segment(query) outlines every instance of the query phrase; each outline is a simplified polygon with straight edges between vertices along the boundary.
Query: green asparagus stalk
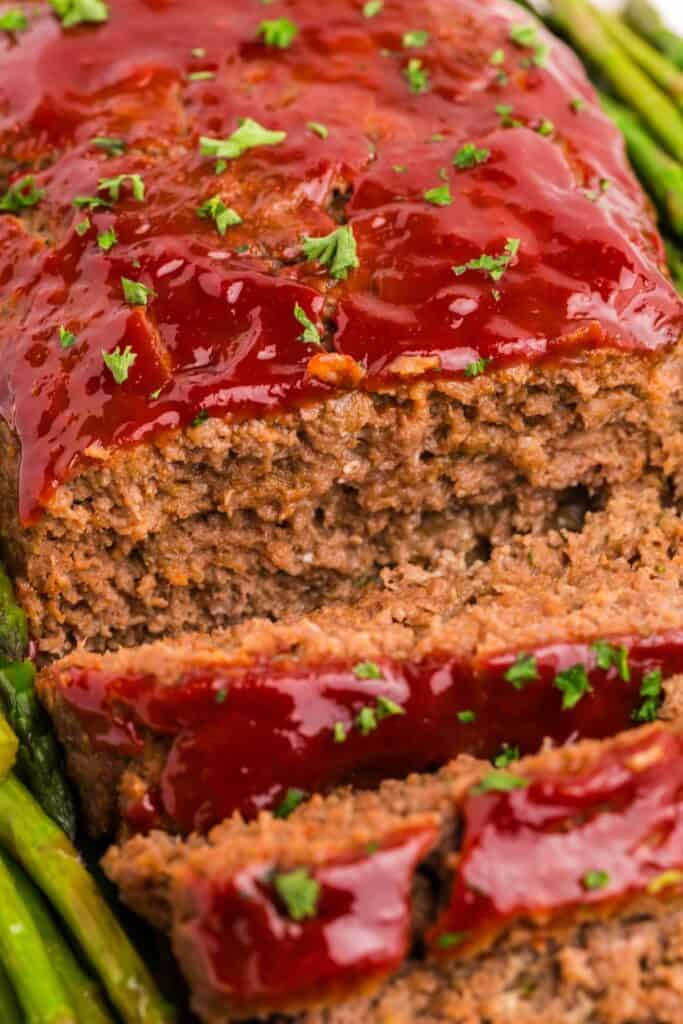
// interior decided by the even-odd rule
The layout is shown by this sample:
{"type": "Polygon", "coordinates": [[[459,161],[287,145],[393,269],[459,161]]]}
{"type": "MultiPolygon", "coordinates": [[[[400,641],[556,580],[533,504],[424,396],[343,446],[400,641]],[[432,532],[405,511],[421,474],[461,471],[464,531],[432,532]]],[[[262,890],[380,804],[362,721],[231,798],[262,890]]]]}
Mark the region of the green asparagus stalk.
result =
{"type": "Polygon", "coordinates": [[[617,17],[604,11],[597,13],[604,28],[624,50],[626,54],[648,74],[660,87],[672,97],[679,107],[683,106],[683,73],[665,57],[635,33],[622,21],[617,17]]]}
{"type": "Polygon", "coordinates": [[[97,984],[82,970],[68,944],[58,929],[40,894],[18,866],[7,854],[0,850],[0,861],[11,875],[17,892],[40,935],[50,960],[73,1007],[78,1024],[113,1024],[113,1019],[105,1007],[97,984]]]}
{"type": "Polygon", "coordinates": [[[0,958],[18,996],[27,1024],[79,1024],[75,1012],[71,1006],[52,962],[42,941],[40,933],[15,886],[13,877],[7,869],[4,860],[0,860],[0,958]]]}
{"type": "Polygon", "coordinates": [[[607,95],[601,94],[601,101],[605,110],[618,126],[625,138],[630,158],[637,173],[673,229],[677,237],[683,239],[683,167],[671,158],[651,137],[637,116],[607,95]]]}
{"type": "Polygon", "coordinates": [[[0,1020],[5,1024],[25,1024],[11,984],[4,967],[0,963],[0,1020]]]}
{"type": "Polygon", "coordinates": [[[668,28],[665,24],[656,6],[648,0],[629,0],[625,7],[623,15],[626,21],[634,31],[648,39],[652,45],[666,55],[679,69],[683,69],[683,38],[668,28]]]}
{"type": "Polygon", "coordinates": [[[13,661],[21,660],[25,656],[28,644],[28,630],[26,617],[21,608],[17,605],[9,578],[0,565],[0,657],[13,661]]]}
{"type": "Polygon", "coordinates": [[[35,669],[30,661],[12,664],[0,661],[0,708],[4,707],[9,723],[19,739],[19,749],[17,759],[17,773],[34,794],[45,810],[67,834],[71,839],[75,838],[76,826],[76,812],[70,791],[62,771],[61,760],[48,716],[39,703],[34,689],[35,669]]]}
{"type": "Polygon", "coordinates": [[[676,158],[683,162],[683,117],[675,105],[630,58],[605,30],[587,0],[550,0],[550,5],[563,30],[588,60],[602,71],[616,93],[639,113],[647,124],[676,158]]]}
{"type": "Polygon", "coordinates": [[[681,295],[683,295],[683,253],[673,241],[665,238],[665,244],[669,266],[674,284],[681,295]]]}
{"type": "Polygon", "coordinates": [[[163,1000],[154,982],[67,837],[43,811],[28,791],[12,774],[0,782],[0,842],[23,867],[70,928],[73,935],[85,952],[113,1004],[126,1024],[165,1024],[174,1020],[174,1012],[163,1000]]]}
{"type": "Polygon", "coordinates": [[[18,742],[16,737],[7,723],[6,719],[0,713],[0,779],[4,778],[12,769],[14,765],[18,748],[18,742]]]}

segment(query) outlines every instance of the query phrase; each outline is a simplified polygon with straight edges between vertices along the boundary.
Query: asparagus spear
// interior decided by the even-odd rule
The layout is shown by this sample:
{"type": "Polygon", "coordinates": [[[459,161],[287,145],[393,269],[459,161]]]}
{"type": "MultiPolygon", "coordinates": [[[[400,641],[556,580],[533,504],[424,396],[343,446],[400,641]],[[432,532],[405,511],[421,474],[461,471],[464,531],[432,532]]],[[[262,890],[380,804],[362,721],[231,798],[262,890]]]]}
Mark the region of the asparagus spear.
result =
{"type": "Polygon", "coordinates": [[[601,94],[601,102],[606,112],[615,122],[626,139],[629,155],[637,173],[667,218],[676,235],[683,239],[683,167],[675,161],[652,139],[637,116],[607,95],[601,94]]]}
{"type": "Polygon", "coordinates": [[[4,717],[0,714],[0,779],[4,778],[12,769],[17,755],[18,743],[17,739],[4,717]]]}
{"type": "Polygon", "coordinates": [[[113,1024],[113,1019],[105,1008],[97,984],[82,970],[68,944],[59,931],[40,894],[18,866],[7,854],[0,850],[0,860],[11,876],[17,892],[40,935],[50,960],[73,1007],[78,1024],[113,1024]]]}
{"type": "Polygon", "coordinates": [[[11,983],[3,966],[0,963],[0,1020],[5,1024],[24,1024],[22,1015],[15,996],[11,983]]]}
{"type": "Polygon", "coordinates": [[[605,30],[587,0],[550,0],[550,5],[563,30],[585,57],[602,71],[618,95],[642,115],[644,120],[675,157],[683,162],[683,118],[676,106],[630,58],[605,30]]]}
{"type": "Polygon", "coordinates": [[[53,735],[49,718],[39,703],[34,691],[35,669],[30,661],[12,664],[0,662],[0,708],[4,707],[9,721],[19,740],[19,749],[17,759],[17,773],[28,786],[46,811],[73,840],[76,830],[76,812],[71,794],[62,772],[60,755],[53,735]]]}
{"type": "Polygon", "coordinates": [[[604,28],[633,60],[663,89],[675,100],[679,107],[683,106],[683,73],[665,57],[652,47],[617,17],[607,12],[597,12],[604,28]]]}
{"type": "Polygon", "coordinates": [[[669,58],[679,69],[683,69],[683,38],[668,28],[662,19],[657,7],[648,0],[629,0],[625,7],[623,16],[632,29],[649,40],[652,44],[669,58]]]}
{"type": "Polygon", "coordinates": [[[680,294],[683,295],[683,253],[674,242],[666,238],[665,243],[670,271],[675,285],[680,294]]]}
{"type": "Polygon", "coordinates": [[[67,837],[41,809],[29,792],[12,774],[0,782],[0,842],[24,868],[68,925],[75,939],[79,942],[125,1024],[165,1024],[174,1020],[174,1012],[163,1000],[154,982],[67,837]]]}
{"type": "Polygon", "coordinates": [[[0,565],[0,656],[12,661],[21,660],[25,655],[28,643],[28,630],[26,616],[16,602],[12,586],[8,577],[0,565]]]}
{"type": "Polygon", "coordinates": [[[0,860],[0,958],[18,996],[27,1024],[80,1024],[70,1004],[54,967],[42,942],[40,933],[19,894],[4,860],[0,860]]]}

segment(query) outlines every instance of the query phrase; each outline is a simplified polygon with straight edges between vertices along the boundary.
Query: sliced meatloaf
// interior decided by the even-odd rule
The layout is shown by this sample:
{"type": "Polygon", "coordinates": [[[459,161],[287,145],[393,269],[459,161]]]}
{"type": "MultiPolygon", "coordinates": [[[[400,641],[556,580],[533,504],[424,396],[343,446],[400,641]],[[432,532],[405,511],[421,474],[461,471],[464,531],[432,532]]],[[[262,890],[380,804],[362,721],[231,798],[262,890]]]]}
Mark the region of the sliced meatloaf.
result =
{"type": "Polygon", "coordinates": [[[663,944],[683,892],[683,733],[658,723],[603,741],[587,741],[530,757],[499,770],[463,756],[435,775],[384,784],[378,792],[316,798],[283,821],[265,813],[248,825],[237,817],[214,829],[206,839],[178,840],[158,831],[109,850],[103,865],[127,903],[171,934],[174,950],[192,990],[194,1010],[210,1024],[337,1004],[346,996],[367,993],[400,970],[411,951],[449,975],[449,962],[459,963],[459,978],[486,968],[485,953],[504,963],[521,950],[523,959],[545,958],[547,970],[561,940],[570,959],[586,943],[585,922],[644,917],[646,936],[657,916],[664,914],[663,944]]]}
{"type": "Polygon", "coordinates": [[[47,4],[27,3],[28,27],[0,38],[0,153],[7,191],[0,198],[0,537],[42,654],[55,656],[82,642],[96,650],[187,630],[222,626],[247,616],[305,612],[331,599],[352,601],[355,583],[398,561],[427,565],[441,552],[518,529],[542,529],[566,488],[637,480],[647,466],[662,465],[676,478],[680,468],[682,306],[663,270],[663,250],[647,203],[627,166],[620,137],[601,112],[576,57],[508,0],[395,0],[370,13],[361,0],[286,0],[274,11],[235,0],[203,0],[200,14],[183,0],[117,0],[104,20],[64,26],[47,4]]]}
{"type": "Polygon", "coordinates": [[[572,737],[603,737],[657,716],[663,681],[683,671],[683,524],[659,478],[614,489],[604,504],[568,529],[495,547],[489,561],[469,565],[455,556],[431,574],[411,569],[387,575],[382,586],[367,588],[354,605],[332,607],[302,618],[250,621],[209,637],[196,635],[103,655],[81,650],[43,670],[37,685],[64,745],[70,771],[79,788],[89,828],[95,835],[121,826],[125,832],[161,827],[186,833],[206,829],[236,811],[249,819],[265,807],[285,813],[311,792],[324,792],[342,784],[375,785],[384,778],[433,769],[462,752],[491,759],[508,751],[536,752],[544,736],[561,743],[572,737]]]}

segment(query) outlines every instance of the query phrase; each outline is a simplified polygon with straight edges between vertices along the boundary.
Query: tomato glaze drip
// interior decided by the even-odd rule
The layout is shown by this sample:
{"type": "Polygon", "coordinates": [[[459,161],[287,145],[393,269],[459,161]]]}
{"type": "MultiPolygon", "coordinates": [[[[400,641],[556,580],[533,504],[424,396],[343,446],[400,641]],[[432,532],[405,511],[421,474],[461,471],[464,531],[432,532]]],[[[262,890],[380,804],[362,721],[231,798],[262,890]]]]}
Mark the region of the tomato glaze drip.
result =
{"type": "Polygon", "coordinates": [[[307,874],[320,888],[313,915],[297,922],[291,919],[273,884],[279,868],[274,862],[251,866],[226,879],[216,872],[201,877],[186,873],[183,888],[190,891],[195,912],[187,923],[177,925],[178,941],[193,948],[214,988],[228,993],[231,1005],[265,1006],[274,1003],[280,1009],[290,1001],[333,993],[340,995],[392,972],[403,962],[410,945],[412,883],[417,864],[437,842],[436,827],[426,826],[390,836],[376,849],[333,860],[310,869],[307,874]]]}
{"type": "Polygon", "coordinates": [[[112,676],[100,671],[73,668],[63,675],[62,697],[97,750],[113,751],[131,760],[133,770],[148,733],[167,738],[169,749],[159,778],[141,802],[123,808],[124,821],[131,830],[145,830],[160,824],[185,832],[206,830],[238,809],[247,819],[265,808],[277,808],[289,787],[317,793],[341,784],[374,785],[382,779],[435,768],[462,752],[490,759],[506,744],[518,746],[521,753],[535,752],[543,735],[560,743],[572,738],[602,738],[628,727],[639,701],[639,688],[645,674],[659,668],[665,678],[683,670],[683,632],[673,632],[647,638],[613,638],[628,651],[629,681],[622,680],[615,664],[607,670],[598,667],[596,650],[590,643],[556,643],[534,649],[538,677],[515,688],[505,677],[517,655],[505,652],[479,664],[437,654],[419,663],[380,661],[381,679],[358,679],[350,665],[324,664],[277,666],[263,660],[247,669],[190,671],[175,684],[165,685],[152,675],[112,676]],[[553,685],[557,673],[579,664],[584,665],[591,688],[573,707],[563,710],[563,693],[553,685]]]}
{"type": "Polygon", "coordinates": [[[407,0],[391,0],[375,18],[363,18],[360,0],[283,0],[276,13],[294,21],[299,30],[289,49],[266,46],[258,27],[268,12],[258,5],[202,0],[201,16],[183,0],[117,0],[106,23],[63,30],[47,4],[32,6],[27,31],[0,36],[0,155],[34,176],[41,203],[20,216],[0,216],[3,266],[0,270],[0,413],[21,440],[20,514],[33,522],[61,482],[111,449],[137,444],[191,424],[199,413],[237,418],[272,415],[334,394],[333,383],[314,372],[316,345],[300,340],[302,325],[293,315],[297,304],[320,330],[326,348],[357,362],[356,386],[370,390],[400,385],[403,372],[455,378],[479,359],[491,360],[487,373],[512,361],[558,360],[603,347],[654,355],[676,342],[683,328],[681,303],[660,271],[664,253],[639,188],[626,165],[620,136],[601,114],[575,56],[538,28],[550,51],[542,68],[510,36],[510,26],[529,17],[504,0],[432,0],[422,8],[407,0]],[[302,240],[334,232],[341,217],[354,229],[360,266],[336,282],[326,268],[302,258],[302,240]],[[200,137],[225,139],[248,117],[287,137],[277,145],[255,147],[221,166],[200,152],[200,137]],[[197,208],[217,195],[243,219],[222,234],[197,208]],[[520,245],[499,279],[476,267],[456,276],[452,268],[503,254],[509,238],[520,245]],[[102,356],[128,346],[137,357],[127,380],[116,384],[102,356]],[[145,308],[126,306],[120,285],[124,275],[154,290],[145,308]],[[135,198],[130,177],[113,197],[102,180],[137,174],[144,183],[144,199],[135,198]],[[488,155],[471,166],[454,166],[454,156],[469,142],[488,155]],[[417,22],[427,35],[419,49],[405,48],[403,34],[417,22]],[[447,183],[452,205],[433,205],[424,194],[447,183]],[[109,206],[73,207],[78,196],[103,199],[109,206]],[[113,227],[118,241],[106,252],[97,239],[113,227]],[[60,345],[60,326],[76,336],[72,346],[60,345]],[[97,139],[123,140],[118,147],[98,148],[97,139]],[[425,90],[410,75],[411,59],[425,90]]]}
{"type": "Polygon", "coordinates": [[[680,894],[683,883],[683,758],[683,738],[658,727],[628,744],[613,745],[602,753],[596,764],[575,773],[541,774],[529,777],[528,786],[507,792],[471,793],[464,803],[465,832],[449,905],[431,936],[432,949],[441,955],[454,955],[487,944],[491,937],[518,918],[550,922],[579,908],[615,907],[644,892],[664,898],[680,894]]]}

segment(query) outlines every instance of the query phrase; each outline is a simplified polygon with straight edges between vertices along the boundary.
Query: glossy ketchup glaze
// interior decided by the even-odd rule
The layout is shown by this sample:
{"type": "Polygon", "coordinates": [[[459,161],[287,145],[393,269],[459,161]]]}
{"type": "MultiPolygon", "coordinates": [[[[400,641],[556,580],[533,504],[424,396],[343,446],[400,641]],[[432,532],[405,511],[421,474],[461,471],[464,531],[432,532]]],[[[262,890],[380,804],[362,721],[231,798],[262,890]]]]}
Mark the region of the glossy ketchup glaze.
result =
{"type": "Polygon", "coordinates": [[[237,810],[248,818],[265,808],[278,808],[290,788],[319,793],[341,784],[373,785],[383,779],[438,767],[463,751],[490,759],[506,745],[519,747],[521,753],[535,752],[543,735],[559,743],[578,737],[603,738],[629,726],[640,703],[640,688],[645,674],[659,670],[664,679],[683,670],[683,632],[671,632],[646,638],[611,637],[612,650],[625,649],[627,666],[599,668],[597,648],[590,643],[554,643],[525,653],[535,656],[535,678],[513,684],[506,677],[520,653],[503,653],[479,663],[437,654],[420,662],[380,660],[374,667],[380,678],[357,678],[363,667],[340,663],[283,665],[261,660],[247,668],[195,669],[171,684],[150,674],[118,677],[99,671],[73,667],[61,673],[61,697],[96,750],[114,752],[129,760],[133,770],[150,734],[162,739],[165,755],[158,779],[148,781],[148,792],[121,809],[128,829],[144,831],[160,823],[183,832],[205,830],[237,810]],[[556,685],[557,675],[576,666],[584,666],[589,689],[567,708],[567,693],[556,685]]]}
{"type": "Polygon", "coordinates": [[[437,828],[429,825],[398,833],[375,847],[305,870],[306,884],[318,887],[306,917],[295,921],[279,894],[275,880],[284,871],[273,862],[246,867],[229,878],[217,871],[195,876],[189,868],[183,879],[183,889],[190,892],[194,911],[188,922],[177,926],[176,941],[192,949],[215,990],[227,993],[231,1006],[267,1007],[273,1003],[280,1009],[296,999],[346,994],[355,987],[377,980],[399,967],[410,947],[412,885],[417,865],[437,842],[437,828]]]}
{"type": "Polygon", "coordinates": [[[428,4],[392,0],[374,17],[364,17],[362,0],[283,0],[272,10],[258,3],[203,0],[200,11],[182,0],[116,0],[106,23],[63,29],[47,4],[32,5],[26,31],[0,34],[0,149],[15,182],[30,171],[43,197],[20,215],[0,215],[0,412],[23,445],[19,508],[24,522],[34,520],[62,480],[104,453],[187,426],[200,414],[241,417],[268,415],[333,394],[335,387],[392,388],[408,373],[457,378],[478,359],[490,360],[486,373],[514,360],[558,359],[605,347],[655,355],[675,343],[683,326],[681,303],[662,274],[663,251],[638,187],[626,166],[620,136],[601,114],[575,57],[539,27],[533,46],[515,44],[509,29],[530,17],[505,0],[433,0],[428,4]],[[302,239],[331,233],[343,219],[353,228],[360,263],[342,281],[302,255],[302,239]],[[200,149],[200,138],[227,139],[243,117],[287,136],[277,144],[253,148],[219,166],[200,149]],[[297,304],[319,331],[325,348],[347,358],[342,376],[321,372],[318,346],[302,340],[297,304]],[[242,219],[222,234],[196,210],[216,195],[242,219]],[[260,23],[287,17],[298,31],[288,48],[266,45],[260,23]],[[127,379],[117,384],[102,356],[129,347],[136,358],[127,379]],[[125,303],[120,278],[141,282],[152,292],[145,307],[125,303]],[[483,256],[501,258],[510,238],[516,247],[495,273],[476,267],[453,273],[483,256]],[[129,176],[113,196],[102,180],[139,174],[145,194],[136,196],[129,176]],[[469,165],[453,158],[470,142],[481,155],[469,165]],[[109,206],[74,207],[77,197],[97,197],[109,206]],[[117,241],[108,249],[97,241],[113,228],[117,241]],[[60,327],[76,337],[66,348],[60,343],[60,327]],[[121,143],[104,149],[92,141],[103,138],[121,143]]]}
{"type": "Polygon", "coordinates": [[[480,947],[517,918],[550,922],[580,908],[596,910],[613,908],[645,892],[664,899],[681,894],[683,883],[683,738],[658,727],[625,743],[610,745],[588,766],[571,771],[524,776],[528,785],[505,792],[470,793],[463,808],[465,830],[449,903],[431,937],[432,948],[438,955],[453,955],[480,947]]]}

